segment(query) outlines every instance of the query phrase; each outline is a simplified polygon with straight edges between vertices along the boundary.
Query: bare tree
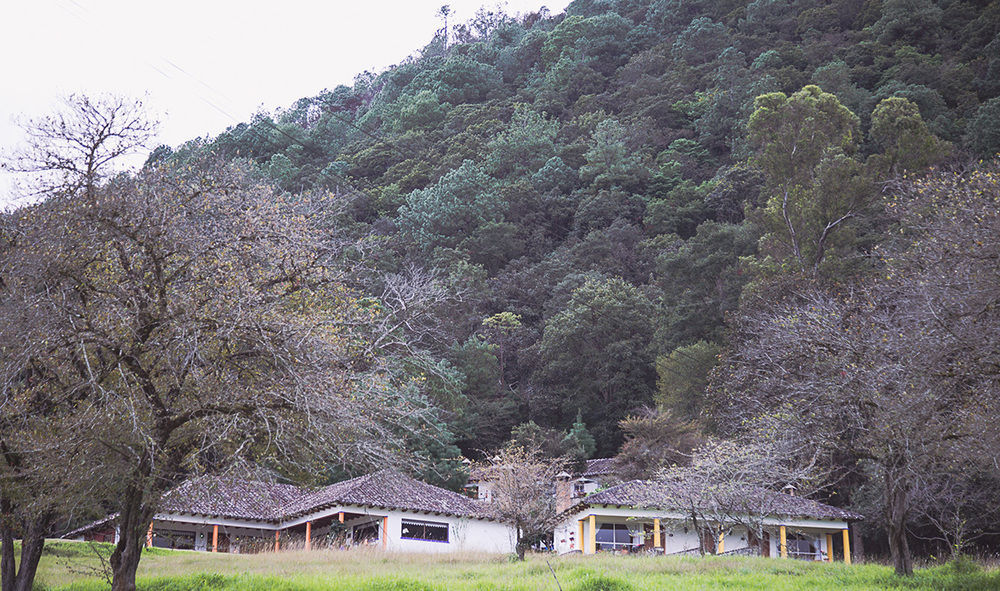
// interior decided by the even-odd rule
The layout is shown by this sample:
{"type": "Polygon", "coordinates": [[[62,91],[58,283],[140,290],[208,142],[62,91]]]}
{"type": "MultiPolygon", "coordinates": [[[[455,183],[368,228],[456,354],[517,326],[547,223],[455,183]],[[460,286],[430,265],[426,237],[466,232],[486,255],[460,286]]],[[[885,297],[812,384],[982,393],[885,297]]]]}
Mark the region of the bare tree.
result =
{"type": "Polygon", "coordinates": [[[491,459],[475,467],[481,481],[490,482],[492,493],[491,501],[497,517],[514,524],[517,534],[516,553],[519,560],[523,560],[527,550],[550,534],[552,530],[552,521],[556,514],[556,500],[552,490],[556,477],[565,467],[564,460],[544,457],[538,450],[531,450],[511,444],[495,453],[491,459]]]}
{"type": "Polygon", "coordinates": [[[940,173],[902,185],[887,206],[904,228],[903,240],[883,249],[881,275],[852,285],[829,288],[807,282],[774,287],[736,318],[732,326],[732,344],[717,375],[713,393],[717,410],[734,432],[764,416],[780,421],[784,429],[865,469],[863,476],[880,483],[884,510],[882,522],[897,573],[913,573],[908,533],[923,495],[957,479],[970,458],[994,457],[1000,449],[1000,358],[996,355],[1000,347],[1000,258],[995,238],[1000,229],[1000,181],[994,166],[964,174],[940,173]]]}
{"type": "Polygon", "coordinates": [[[815,492],[823,479],[823,471],[816,459],[816,450],[803,449],[800,442],[765,427],[742,438],[739,442],[711,438],[692,452],[688,465],[665,468],[657,475],[672,504],[684,509],[696,531],[700,533],[700,553],[716,553],[716,542],[723,531],[735,525],[745,527],[751,543],[761,543],[764,537],[766,519],[783,512],[782,499],[776,492],[790,485],[807,494],[815,492]]]}
{"type": "MultiPolygon", "coordinates": [[[[47,200],[11,218],[11,236],[3,250],[0,344],[24,348],[19,362],[31,371],[30,379],[9,379],[4,390],[17,396],[25,388],[67,402],[69,432],[83,434],[82,440],[51,439],[52,448],[75,447],[87,460],[81,487],[99,475],[118,510],[120,538],[111,559],[115,590],[132,590],[147,529],[162,493],[192,473],[223,470],[245,463],[279,468],[294,478],[313,474],[315,466],[350,460],[354,466],[408,463],[399,436],[430,424],[436,409],[398,386],[386,368],[384,348],[369,345],[378,334],[360,294],[346,284],[343,266],[345,244],[336,225],[337,198],[323,193],[279,198],[249,170],[204,159],[150,167],[135,175],[103,179],[97,173],[104,159],[96,158],[73,169],[47,200]]],[[[67,142],[85,142],[92,136],[69,127],[67,142]]],[[[5,376],[21,375],[14,366],[5,376]]]]}
{"type": "Polygon", "coordinates": [[[121,162],[122,158],[140,152],[155,135],[157,124],[150,119],[141,101],[110,95],[94,97],[76,94],[63,98],[63,108],[52,115],[20,122],[26,137],[24,146],[13,153],[4,164],[4,168],[17,173],[23,173],[28,179],[27,187],[29,195],[44,197],[57,193],[90,192],[121,162]]]}
{"type": "MultiPolygon", "coordinates": [[[[51,317],[37,313],[45,296],[44,289],[18,290],[24,268],[18,268],[18,253],[36,246],[25,221],[39,213],[38,206],[0,217],[0,411],[0,570],[2,591],[31,589],[46,534],[57,514],[66,515],[79,504],[86,501],[90,474],[79,460],[75,425],[67,416],[81,398],[80,390],[60,391],[37,361],[48,356],[52,332],[51,317]],[[17,569],[14,564],[13,539],[16,532],[22,537],[21,560],[17,569]]],[[[91,195],[121,157],[141,149],[154,133],[156,125],[148,120],[140,102],[109,96],[93,99],[75,94],[64,100],[64,109],[48,117],[21,122],[27,139],[26,145],[3,159],[3,168],[27,177],[28,198],[66,199],[91,195]]]]}

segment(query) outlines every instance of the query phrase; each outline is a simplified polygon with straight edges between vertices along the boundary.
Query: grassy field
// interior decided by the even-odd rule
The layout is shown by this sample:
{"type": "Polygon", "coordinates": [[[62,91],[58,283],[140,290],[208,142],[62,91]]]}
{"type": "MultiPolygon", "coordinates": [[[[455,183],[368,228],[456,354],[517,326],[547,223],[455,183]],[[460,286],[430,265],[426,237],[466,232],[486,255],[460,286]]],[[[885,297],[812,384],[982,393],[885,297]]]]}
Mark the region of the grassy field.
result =
{"type": "MultiPolygon", "coordinates": [[[[764,590],[917,589],[1000,590],[1000,570],[985,570],[970,561],[922,569],[911,579],[898,578],[885,566],[829,564],[737,557],[570,556],[566,557],[533,556],[523,563],[510,562],[506,557],[470,555],[431,556],[384,553],[374,550],[287,552],[256,555],[233,555],[147,549],[140,567],[139,588],[148,591],[210,591],[219,590],[336,591],[359,590],[414,591],[459,590],[534,591],[538,590],[589,591],[739,589],[764,590]]],[[[108,588],[100,578],[101,562],[90,543],[49,542],[39,572],[39,588],[48,591],[95,591],[108,588]]],[[[111,547],[94,545],[107,556],[111,547]]]]}

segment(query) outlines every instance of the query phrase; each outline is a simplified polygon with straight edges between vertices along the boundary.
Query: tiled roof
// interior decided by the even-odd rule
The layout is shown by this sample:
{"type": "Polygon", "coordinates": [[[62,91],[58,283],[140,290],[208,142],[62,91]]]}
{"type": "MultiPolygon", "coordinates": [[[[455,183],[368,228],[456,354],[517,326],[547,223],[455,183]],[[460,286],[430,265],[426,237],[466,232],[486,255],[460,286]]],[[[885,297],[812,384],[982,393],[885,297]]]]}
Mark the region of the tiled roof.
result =
{"type": "Polygon", "coordinates": [[[724,488],[714,491],[692,492],[676,481],[653,481],[633,480],[587,496],[576,507],[583,505],[609,505],[633,507],[647,509],[685,509],[693,506],[702,511],[723,508],[727,511],[746,514],[854,521],[864,519],[860,514],[828,505],[803,497],[759,489],[740,491],[724,488]]]}
{"type": "Polygon", "coordinates": [[[293,517],[334,505],[356,505],[484,518],[493,518],[490,508],[484,502],[475,500],[457,493],[422,482],[394,470],[383,470],[378,472],[331,485],[306,495],[289,504],[285,509],[286,517],[293,517]]]}
{"type": "Polygon", "coordinates": [[[280,521],[284,514],[284,507],[305,495],[305,490],[295,486],[208,476],[204,476],[186,481],[165,494],[160,505],[160,512],[209,515],[235,519],[275,522],[280,521]]]}
{"type": "MultiPolygon", "coordinates": [[[[241,520],[276,523],[338,505],[351,505],[489,519],[497,518],[486,503],[472,499],[451,491],[418,481],[395,470],[383,470],[372,474],[344,481],[316,490],[305,489],[290,485],[207,476],[190,479],[164,495],[158,513],[199,515],[241,520]]],[[[72,537],[118,519],[116,514],[71,532],[63,537],[72,537]]]]}
{"type": "Polygon", "coordinates": [[[580,476],[587,477],[599,476],[613,474],[617,471],[615,463],[615,458],[599,458],[595,459],[587,460],[585,468],[580,476]]]}

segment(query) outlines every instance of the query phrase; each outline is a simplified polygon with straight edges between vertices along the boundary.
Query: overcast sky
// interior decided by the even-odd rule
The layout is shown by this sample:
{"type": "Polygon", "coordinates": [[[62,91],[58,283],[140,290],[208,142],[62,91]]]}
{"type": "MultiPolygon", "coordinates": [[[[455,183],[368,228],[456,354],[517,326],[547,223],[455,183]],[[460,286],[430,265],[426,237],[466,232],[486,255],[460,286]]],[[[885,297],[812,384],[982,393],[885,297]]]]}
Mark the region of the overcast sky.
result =
{"type": "MultiPolygon", "coordinates": [[[[452,24],[469,20],[480,6],[496,9],[496,0],[362,0],[354,3],[337,0],[175,0],[154,2],[143,0],[4,0],[0,12],[0,149],[9,150],[21,140],[12,118],[50,113],[61,95],[77,92],[90,93],[110,92],[142,97],[161,121],[159,141],[173,146],[198,136],[213,135],[261,110],[288,106],[295,100],[341,84],[351,84],[355,75],[365,70],[380,71],[418,51],[442,24],[435,14],[445,2],[453,8],[452,24]]],[[[569,0],[510,0],[500,3],[508,14],[532,12],[545,5],[554,15],[563,11],[569,0]]],[[[0,209],[15,199],[8,179],[0,178],[0,209]]]]}

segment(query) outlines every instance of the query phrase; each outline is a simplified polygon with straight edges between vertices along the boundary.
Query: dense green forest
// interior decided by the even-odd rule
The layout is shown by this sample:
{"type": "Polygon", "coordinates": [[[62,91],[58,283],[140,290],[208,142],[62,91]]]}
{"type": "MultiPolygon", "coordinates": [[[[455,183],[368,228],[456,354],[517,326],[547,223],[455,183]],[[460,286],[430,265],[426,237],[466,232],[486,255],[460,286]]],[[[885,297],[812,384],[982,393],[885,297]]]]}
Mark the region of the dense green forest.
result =
{"type": "MultiPolygon", "coordinates": [[[[352,86],[340,86],[206,138],[155,150],[149,160],[180,162],[210,153],[249,164],[291,197],[326,192],[348,198],[349,206],[337,212],[339,232],[368,244],[366,268],[351,279],[374,307],[433,283],[434,301],[401,315],[409,374],[420,378],[423,395],[439,410],[440,430],[428,452],[446,476],[460,453],[475,458],[514,437],[555,455],[624,457],[640,476],[683,456],[707,436],[747,437],[746,420],[803,400],[773,395],[766,376],[747,376],[741,362],[758,364],[762,372],[809,365],[794,353],[842,362],[835,375],[857,361],[831,347],[807,350],[808,334],[795,343],[761,341],[782,315],[798,317],[821,303],[858,323],[855,294],[866,289],[871,307],[906,307],[874,279],[896,273],[915,277],[917,236],[940,201],[921,207],[892,201],[897,195],[948,190],[912,180],[932,167],[963,173],[1000,151],[1000,2],[932,0],[604,0],[575,0],[563,14],[536,13],[515,17],[484,9],[469,23],[444,29],[413,57],[381,73],[361,72],[352,86]]],[[[833,477],[821,492],[832,502],[882,512],[891,495],[871,484],[893,462],[873,444],[851,434],[871,432],[871,424],[842,422],[822,433],[835,444],[824,461],[833,477]]],[[[823,406],[828,425],[853,398],[823,406]]],[[[980,171],[964,182],[989,188],[993,173],[980,171]]],[[[939,517],[917,519],[927,532],[939,517]]]]}

